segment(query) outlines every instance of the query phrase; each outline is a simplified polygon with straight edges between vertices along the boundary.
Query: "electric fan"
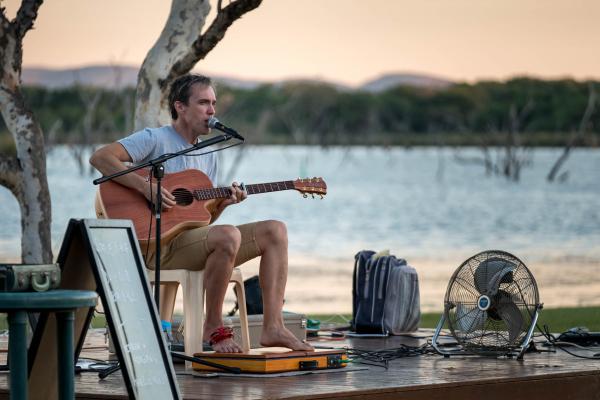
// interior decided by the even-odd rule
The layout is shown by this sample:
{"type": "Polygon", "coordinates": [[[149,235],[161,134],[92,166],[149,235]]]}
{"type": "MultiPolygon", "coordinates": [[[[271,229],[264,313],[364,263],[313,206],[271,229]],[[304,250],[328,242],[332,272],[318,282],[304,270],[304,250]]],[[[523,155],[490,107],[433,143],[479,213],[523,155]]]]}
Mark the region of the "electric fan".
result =
{"type": "Polygon", "coordinates": [[[517,353],[517,358],[521,359],[530,342],[538,317],[538,313],[542,306],[539,302],[539,295],[536,281],[525,265],[516,257],[504,251],[492,250],[482,252],[466,260],[454,273],[448,285],[444,302],[444,312],[436,329],[432,342],[434,349],[445,356],[466,352],[474,354],[511,357],[517,353]],[[442,350],[437,340],[445,322],[462,351],[442,350]]]}

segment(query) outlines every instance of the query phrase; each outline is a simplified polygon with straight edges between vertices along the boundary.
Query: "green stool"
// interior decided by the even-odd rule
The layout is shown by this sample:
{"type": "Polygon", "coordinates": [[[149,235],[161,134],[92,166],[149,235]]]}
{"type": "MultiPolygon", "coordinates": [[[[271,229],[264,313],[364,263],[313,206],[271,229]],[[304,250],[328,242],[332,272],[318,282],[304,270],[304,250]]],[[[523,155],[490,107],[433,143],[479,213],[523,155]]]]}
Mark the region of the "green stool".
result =
{"type": "Polygon", "coordinates": [[[28,312],[52,312],[56,314],[57,326],[59,385],[59,399],[74,399],[74,352],[73,348],[74,332],[74,311],[78,308],[96,306],[97,295],[94,291],[71,290],[53,290],[45,292],[0,292],[0,312],[8,313],[9,333],[10,392],[10,399],[28,399],[27,334],[28,312]]]}

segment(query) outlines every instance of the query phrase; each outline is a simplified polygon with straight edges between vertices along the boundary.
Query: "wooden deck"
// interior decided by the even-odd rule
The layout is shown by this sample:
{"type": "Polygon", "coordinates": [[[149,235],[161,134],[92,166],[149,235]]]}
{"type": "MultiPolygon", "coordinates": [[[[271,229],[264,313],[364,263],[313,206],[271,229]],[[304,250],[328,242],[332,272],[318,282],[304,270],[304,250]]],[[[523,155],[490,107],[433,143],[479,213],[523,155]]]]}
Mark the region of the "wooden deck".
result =
{"type": "MultiPolygon", "coordinates": [[[[210,378],[200,378],[184,374],[183,364],[176,364],[179,386],[183,399],[324,399],[328,398],[347,399],[371,398],[376,399],[484,399],[488,400],[523,399],[600,399],[600,360],[579,359],[560,351],[556,353],[527,353],[524,361],[475,357],[455,357],[447,358],[437,355],[430,355],[399,359],[391,362],[388,369],[370,366],[366,370],[337,372],[274,378],[257,378],[225,376],[210,378]]],[[[126,399],[127,393],[119,371],[101,382],[95,373],[85,372],[76,377],[77,399],[126,399]]],[[[321,341],[312,343],[319,346],[348,346],[358,349],[391,349],[399,347],[401,343],[416,345],[424,341],[399,337],[378,339],[347,339],[343,341],[321,341]]],[[[81,356],[106,360],[108,352],[101,333],[95,331],[88,339],[81,356]]],[[[0,398],[7,398],[7,373],[0,373],[0,398]]],[[[4,351],[1,355],[4,362],[7,356],[4,351]]]]}

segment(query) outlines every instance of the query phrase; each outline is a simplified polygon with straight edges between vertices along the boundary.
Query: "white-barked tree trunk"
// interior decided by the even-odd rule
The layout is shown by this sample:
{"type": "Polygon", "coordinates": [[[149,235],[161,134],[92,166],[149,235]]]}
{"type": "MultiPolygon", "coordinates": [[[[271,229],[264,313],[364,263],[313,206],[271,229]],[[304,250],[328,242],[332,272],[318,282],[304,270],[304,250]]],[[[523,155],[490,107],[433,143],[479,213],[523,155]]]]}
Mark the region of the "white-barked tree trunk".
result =
{"type": "Polygon", "coordinates": [[[50,232],[51,224],[51,205],[46,173],[46,162],[43,133],[33,114],[26,105],[20,89],[20,83],[22,59],[22,41],[27,31],[31,29],[37,16],[37,11],[43,0],[24,0],[13,20],[9,21],[6,17],[4,8],[0,10],[0,110],[5,123],[15,142],[16,154],[0,154],[0,184],[8,188],[16,198],[20,206],[22,234],[21,243],[21,257],[23,263],[46,263],[52,261],[51,240],[50,232]]]}

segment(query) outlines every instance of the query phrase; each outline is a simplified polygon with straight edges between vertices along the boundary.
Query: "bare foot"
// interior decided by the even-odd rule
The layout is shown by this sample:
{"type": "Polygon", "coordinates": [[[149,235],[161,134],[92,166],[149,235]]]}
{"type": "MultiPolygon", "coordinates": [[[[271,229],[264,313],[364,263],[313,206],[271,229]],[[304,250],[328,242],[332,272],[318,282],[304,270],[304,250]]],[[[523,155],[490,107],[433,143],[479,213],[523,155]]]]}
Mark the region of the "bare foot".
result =
{"type": "Polygon", "coordinates": [[[242,353],[242,348],[232,339],[225,339],[219,342],[211,344],[213,350],[218,353],[242,353]]]}
{"type": "Polygon", "coordinates": [[[262,346],[269,347],[284,347],[299,351],[314,351],[314,348],[310,345],[300,340],[290,331],[284,327],[275,327],[269,328],[263,327],[260,343],[262,346]]]}
{"type": "Polygon", "coordinates": [[[213,330],[209,332],[205,331],[203,337],[208,339],[213,350],[218,353],[242,353],[242,349],[233,339],[233,337],[227,337],[227,335],[220,334],[214,335],[217,330],[213,330]]]}

